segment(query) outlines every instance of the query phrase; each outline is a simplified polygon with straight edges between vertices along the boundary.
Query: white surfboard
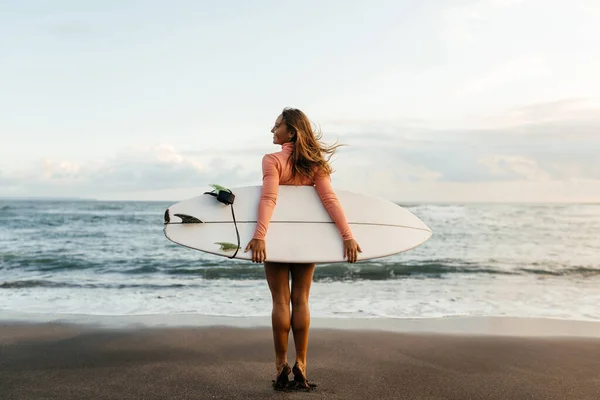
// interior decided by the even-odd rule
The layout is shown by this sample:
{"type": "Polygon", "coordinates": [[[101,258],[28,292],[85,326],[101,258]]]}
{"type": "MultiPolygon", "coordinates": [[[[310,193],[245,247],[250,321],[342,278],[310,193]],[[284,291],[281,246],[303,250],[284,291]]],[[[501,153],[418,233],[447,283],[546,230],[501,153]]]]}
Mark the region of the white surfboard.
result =
{"type": "MultiPolygon", "coordinates": [[[[294,186],[280,185],[276,205],[269,224],[266,239],[267,261],[300,263],[304,262],[327,263],[348,261],[343,258],[343,241],[339,232],[322,203],[315,188],[311,186],[294,186]]],[[[431,229],[409,211],[389,201],[375,197],[342,190],[335,190],[355,238],[363,250],[358,255],[358,261],[383,257],[410,250],[426,241],[432,234],[431,229]]],[[[238,243],[231,207],[218,201],[214,196],[205,194],[172,205],[165,211],[164,235],[170,240],[184,246],[220,256],[231,257],[234,253],[238,243]]],[[[258,205],[261,193],[261,186],[229,188],[235,196],[233,207],[240,240],[239,249],[234,258],[251,260],[251,252],[243,252],[255,231],[258,205]]]]}

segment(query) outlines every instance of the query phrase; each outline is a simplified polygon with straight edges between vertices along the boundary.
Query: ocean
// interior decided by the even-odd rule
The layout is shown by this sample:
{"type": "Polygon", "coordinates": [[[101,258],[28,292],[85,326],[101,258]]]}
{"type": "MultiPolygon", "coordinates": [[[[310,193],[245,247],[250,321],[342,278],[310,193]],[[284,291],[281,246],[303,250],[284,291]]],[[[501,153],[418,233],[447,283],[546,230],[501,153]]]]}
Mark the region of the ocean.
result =
{"type": "MultiPolygon", "coordinates": [[[[351,264],[318,264],[316,270],[310,300],[311,316],[331,318],[434,318],[456,316],[493,316],[534,317],[600,321],[600,204],[401,204],[423,220],[434,232],[432,238],[416,249],[390,257],[351,264]]],[[[116,316],[166,314],[193,314],[230,317],[269,316],[271,311],[270,295],[261,265],[214,256],[173,244],[163,236],[163,212],[175,202],[130,202],[67,200],[0,200],[0,313],[116,316]]]]}

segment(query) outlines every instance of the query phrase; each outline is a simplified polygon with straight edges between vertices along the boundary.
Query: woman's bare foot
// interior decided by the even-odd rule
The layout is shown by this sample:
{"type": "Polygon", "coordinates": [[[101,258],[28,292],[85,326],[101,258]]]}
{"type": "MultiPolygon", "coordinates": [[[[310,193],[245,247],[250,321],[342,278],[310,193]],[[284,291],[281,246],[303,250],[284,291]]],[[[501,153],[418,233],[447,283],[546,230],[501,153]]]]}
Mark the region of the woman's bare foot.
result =
{"type": "Polygon", "coordinates": [[[291,372],[291,368],[287,362],[277,365],[277,373],[276,380],[273,381],[273,388],[277,390],[282,390],[287,388],[289,381],[288,376],[291,372]]]}
{"type": "Polygon", "coordinates": [[[313,389],[317,385],[311,384],[307,381],[306,374],[306,366],[301,362],[297,361],[294,365],[292,370],[294,374],[294,381],[296,389],[302,389],[309,390],[313,389]]]}

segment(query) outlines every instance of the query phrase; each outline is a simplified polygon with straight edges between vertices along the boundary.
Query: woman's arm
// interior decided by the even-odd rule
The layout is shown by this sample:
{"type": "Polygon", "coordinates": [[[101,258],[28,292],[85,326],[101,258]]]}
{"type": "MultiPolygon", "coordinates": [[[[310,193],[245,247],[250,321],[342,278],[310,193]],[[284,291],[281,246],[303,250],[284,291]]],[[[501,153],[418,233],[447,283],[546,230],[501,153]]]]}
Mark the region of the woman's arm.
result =
{"type": "Polygon", "coordinates": [[[279,165],[275,156],[268,154],[263,157],[262,163],[263,177],[262,190],[258,208],[257,223],[253,237],[255,239],[264,240],[266,235],[269,223],[273,213],[277,198],[279,185],[279,165]]]}
{"type": "Polygon", "coordinates": [[[347,240],[354,239],[345,215],[337,197],[331,185],[329,175],[319,175],[314,179],[315,186],[323,204],[337,227],[343,239],[347,240]]]}

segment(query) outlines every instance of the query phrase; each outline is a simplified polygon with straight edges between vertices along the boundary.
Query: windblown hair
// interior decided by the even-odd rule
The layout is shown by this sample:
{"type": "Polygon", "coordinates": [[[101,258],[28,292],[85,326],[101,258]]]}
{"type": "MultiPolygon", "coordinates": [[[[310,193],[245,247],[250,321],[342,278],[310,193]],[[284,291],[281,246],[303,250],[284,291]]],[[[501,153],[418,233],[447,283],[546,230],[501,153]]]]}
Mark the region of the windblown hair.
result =
{"type": "Polygon", "coordinates": [[[338,147],[343,145],[336,143],[330,146],[325,145],[320,142],[322,135],[320,131],[313,128],[309,119],[302,111],[294,108],[285,108],[282,112],[283,121],[286,125],[288,130],[293,136],[291,140],[295,145],[288,161],[292,166],[292,179],[303,176],[313,179],[317,176],[327,176],[334,172],[329,162],[338,147]]]}

